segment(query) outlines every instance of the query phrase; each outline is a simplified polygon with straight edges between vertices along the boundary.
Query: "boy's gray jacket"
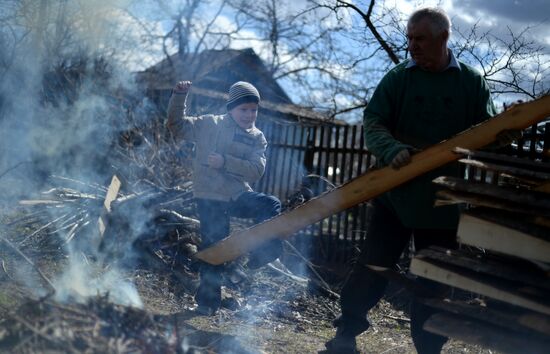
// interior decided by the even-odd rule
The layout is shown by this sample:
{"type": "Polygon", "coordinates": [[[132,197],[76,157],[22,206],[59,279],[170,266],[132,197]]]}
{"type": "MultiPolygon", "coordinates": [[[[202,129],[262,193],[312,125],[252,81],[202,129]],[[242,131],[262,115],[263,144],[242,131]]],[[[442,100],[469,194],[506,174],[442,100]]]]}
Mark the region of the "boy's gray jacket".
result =
{"type": "Polygon", "coordinates": [[[228,201],[235,198],[244,191],[252,191],[250,184],[259,180],[265,171],[266,159],[265,154],[267,143],[263,133],[255,127],[245,130],[238,126],[230,115],[206,115],[198,117],[185,117],[185,105],[186,95],[174,93],[170,99],[168,110],[169,119],[175,122],[172,129],[175,138],[195,142],[195,154],[193,165],[194,197],[201,198],[228,201]],[[223,168],[215,169],[208,166],[207,157],[212,151],[223,155],[225,162],[223,168]]]}

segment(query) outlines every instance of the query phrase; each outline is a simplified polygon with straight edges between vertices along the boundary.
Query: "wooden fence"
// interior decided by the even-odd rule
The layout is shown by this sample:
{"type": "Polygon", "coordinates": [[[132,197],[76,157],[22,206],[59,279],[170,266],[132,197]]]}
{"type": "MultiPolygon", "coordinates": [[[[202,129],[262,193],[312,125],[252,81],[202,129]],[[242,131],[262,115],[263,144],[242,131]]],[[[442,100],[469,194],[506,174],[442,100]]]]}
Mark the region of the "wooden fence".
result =
{"type": "MultiPolygon", "coordinates": [[[[338,125],[334,124],[312,125],[267,123],[263,122],[258,125],[264,132],[269,143],[267,154],[268,162],[265,175],[256,187],[260,191],[276,195],[283,201],[289,201],[302,187],[306,187],[316,195],[320,194],[344,183],[366,172],[373,161],[373,157],[364,147],[362,125],[338,125]]],[[[352,248],[364,239],[364,231],[366,224],[366,204],[361,204],[331,216],[299,232],[292,241],[308,258],[326,262],[339,262],[347,259],[352,248]]]]}
{"type": "MultiPolygon", "coordinates": [[[[261,121],[258,125],[265,135],[269,143],[267,154],[268,162],[265,175],[255,187],[259,191],[276,195],[283,201],[287,201],[305,185],[311,189],[315,195],[340,185],[366,172],[374,161],[374,157],[365,149],[362,125],[344,125],[328,124],[318,125],[286,124],[270,121],[261,121]],[[310,178],[304,178],[309,175],[315,176],[310,178]]],[[[330,263],[346,263],[354,252],[354,248],[361,245],[364,239],[367,220],[366,203],[363,203],[327,218],[302,230],[293,238],[293,242],[306,256],[315,261],[330,263]]],[[[504,151],[508,154],[531,159],[546,161],[550,160],[550,123],[543,123],[526,130],[522,139],[514,146],[504,151]]],[[[475,170],[469,170],[469,176],[477,175],[475,170]]],[[[477,178],[486,178],[478,175],[477,178]]]]}

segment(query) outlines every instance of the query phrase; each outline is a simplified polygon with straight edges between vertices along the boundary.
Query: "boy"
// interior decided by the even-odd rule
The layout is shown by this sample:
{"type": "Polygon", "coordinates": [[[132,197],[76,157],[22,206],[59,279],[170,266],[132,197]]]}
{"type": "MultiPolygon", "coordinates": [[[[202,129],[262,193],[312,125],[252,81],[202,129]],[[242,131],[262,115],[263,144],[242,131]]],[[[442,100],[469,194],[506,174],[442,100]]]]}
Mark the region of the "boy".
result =
{"type": "MultiPolygon", "coordinates": [[[[193,163],[193,190],[199,216],[202,242],[199,248],[203,249],[228,236],[230,230],[229,217],[252,218],[257,224],[280,213],[281,203],[276,197],[252,191],[250,184],[259,180],[265,171],[266,161],[265,153],[267,145],[264,135],[255,125],[260,99],[259,91],[251,83],[240,81],[230,87],[226,115],[206,115],[198,117],[185,116],[186,100],[191,85],[190,81],[181,81],[175,86],[168,108],[167,128],[176,140],[181,138],[195,143],[195,155],[193,163]]],[[[221,286],[223,265],[218,266],[202,263],[199,271],[201,280],[195,296],[198,305],[197,312],[209,315],[213,314],[219,309],[221,302],[221,286]]],[[[281,241],[275,240],[268,243],[260,250],[249,256],[248,268],[257,268],[277,258],[281,251],[281,241]]]]}

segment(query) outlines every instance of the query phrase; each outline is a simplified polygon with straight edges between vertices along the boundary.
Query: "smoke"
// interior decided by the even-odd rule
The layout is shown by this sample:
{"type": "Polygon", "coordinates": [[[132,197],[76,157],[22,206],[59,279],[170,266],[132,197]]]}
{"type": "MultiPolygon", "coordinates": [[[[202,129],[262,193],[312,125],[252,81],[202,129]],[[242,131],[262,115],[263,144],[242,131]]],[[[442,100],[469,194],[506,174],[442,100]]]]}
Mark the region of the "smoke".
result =
{"type": "Polygon", "coordinates": [[[98,269],[97,264],[86,262],[86,258],[81,255],[70,253],[69,262],[65,272],[54,282],[57,290],[54,297],[59,301],[64,302],[71,300],[79,302],[84,302],[87,298],[102,294],[108,294],[111,301],[124,305],[138,307],[144,306],[134,285],[131,281],[124,278],[124,274],[116,267],[104,269],[98,269]]]}
{"type": "MultiPolygon", "coordinates": [[[[119,22],[123,21],[121,9],[128,5],[128,1],[22,1],[5,2],[0,8],[8,19],[0,31],[0,79],[0,201],[2,205],[14,205],[22,198],[37,194],[50,183],[49,176],[56,174],[91,184],[106,185],[114,172],[112,167],[113,143],[123,130],[128,129],[126,118],[128,107],[123,104],[121,97],[139,97],[130,72],[117,62],[115,53],[120,46],[116,29],[119,22]]],[[[97,251],[97,230],[94,224],[66,248],[69,263],[54,282],[59,300],[88,297],[108,293],[113,302],[140,307],[141,301],[133,284],[124,278],[121,270],[97,251]],[[87,262],[91,255],[98,263],[87,262]]],[[[23,281],[37,284],[35,279],[21,274],[23,281]]],[[[143,225],[141,221],[133,225],[134,230],[143,225]]],[[[133,257],[129,254],[123,257],[127,261],[133,257]]],[[[133,240],[127,239],[128,247],[133,240]]]]}

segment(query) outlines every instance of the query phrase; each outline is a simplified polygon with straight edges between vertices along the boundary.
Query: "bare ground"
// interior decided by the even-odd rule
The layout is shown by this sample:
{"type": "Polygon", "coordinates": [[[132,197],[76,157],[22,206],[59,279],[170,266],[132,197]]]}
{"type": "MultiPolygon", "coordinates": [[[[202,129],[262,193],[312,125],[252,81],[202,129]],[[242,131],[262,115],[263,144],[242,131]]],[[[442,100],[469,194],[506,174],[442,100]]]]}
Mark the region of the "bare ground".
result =
{"type": "MultiPolygon", "coordinates": [[[[227,280],[223,290],[223,308],[212,316],[198,315],[194,310],[196,306],[191,294],[185,292],[169,274],[142,267],[124,270],[123,277],[135,285],[143,304],[143,308],[131,310],[110,304],[108,296],[87,299],[86,305],[72,303],[56,304],[52,297],[44,298],[45,281],[36,275],[36,269],[41,269],[47,278],[54,278],[67,264],[66,254],[60,249],[48,248],[42,243],[24,249],[25,254],[35,263],[34,267],[3,244],[0,248],[0,352],[90,352],[136,352],[229,353],[316,353],[324,348],[324,343],[336,333],[330,322],[339,312],[337,300],[304,283],[296,281],[268,267],[249,273],[249,279],[236,285],[227,280]],[[71,311],[90,315],[101,330],[99,336],[86,341],[86,330],[76,328],[82,322],[72,322],[71,339],[63,338],[65,331],[55,327],[61,317],[64,323],[70,322],[68,314],[59,315],[59,310],[73,307],[71,311]],[[143,325],[130,334],[121,327],[133,327],[136,318],[148,319],[143,325]],[[75,333],[81,333],[80,345],[60,348],[61,343],[75,343],[75,333]],[[143,337],[147,335],[163,344],[154,347],[144,344],[154,341],[143,337]],[[101,334],[110,337],[104,346],[100,346],[101,334]],[[98,342],[94,349],[93,341],[98,342]]],[[[385,298],[369,315],[373,326],[358,338],[358,346],[362,353],[415,353],[409,333],[409,321],[407,312],[408,292],[396,286],[390,288],[385,298]]],[[[444,353],[491,353],[487,350],[452,340],[444,348],[444,353]]],[[[33,229],[31,224],[28,230],[3,230],[2,237],[16,240],[20,231],[26,234],[33,229]]],[[[2,216],[2,221],[10,220],[2,216]]]]}

